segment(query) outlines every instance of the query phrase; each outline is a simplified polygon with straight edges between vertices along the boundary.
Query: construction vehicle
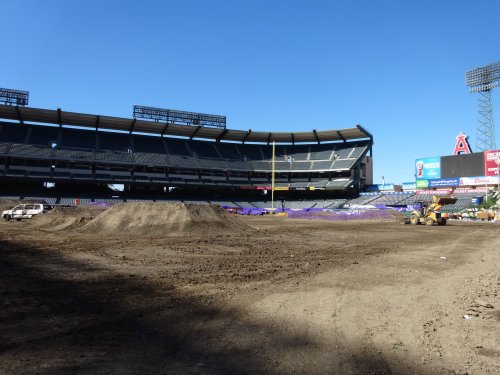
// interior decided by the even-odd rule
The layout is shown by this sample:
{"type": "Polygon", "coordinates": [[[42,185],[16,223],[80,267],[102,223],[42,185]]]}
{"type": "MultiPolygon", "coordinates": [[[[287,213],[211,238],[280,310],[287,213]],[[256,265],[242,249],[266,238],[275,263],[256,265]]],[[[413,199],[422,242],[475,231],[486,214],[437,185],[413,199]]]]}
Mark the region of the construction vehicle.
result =
{"type": "Polygon", "coordinates": [[[457,202],[456,198],[449,196],[433,196],[432,202],[428,205],[425,201],[420,203],[420,209],[413,210],[410,217],[406,223],[410,223],[414,225],[424,224],[430,226],[436,224],[441,226],[446,225],[446,218],[442,215],[440,211],[443,206],[453,204],[457,202]]]}

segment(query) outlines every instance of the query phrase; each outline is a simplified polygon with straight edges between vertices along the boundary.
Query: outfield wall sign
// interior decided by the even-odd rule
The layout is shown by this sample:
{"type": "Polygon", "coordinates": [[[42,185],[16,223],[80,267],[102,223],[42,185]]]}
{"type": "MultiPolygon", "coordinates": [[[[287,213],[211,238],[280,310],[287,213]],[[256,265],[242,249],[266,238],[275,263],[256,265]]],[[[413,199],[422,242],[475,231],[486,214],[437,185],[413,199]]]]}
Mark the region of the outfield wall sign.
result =
{"type": "Polygon", "coordinates": [[[416,188],[428,188],[429,186],[429,180],[424,179],[422,180],[417,180],[416,183],[416,188]]]}
{"type": "Polygon", "coordinates": [[[460,184],[460,179],[458,178],[448,178],[444,179],[435,179],[429,180],[428,188],[446,187],[450,187],[459,186],[460,184]]]}
{"type": "Polygon", "coordinates": [[[494,185],[499,184],[500,180],[500,176],[484,176],[480,177],[464,177],[460,178],[460,186],[466,186],[485,185],[494,185]]]}
{"type": "Polygon", "coordinates": [[[480,193],[484,193],[488,191],[488,188],[486,187],[479,187],[474,189],[468,188],[458,188],[454,191],[456,192],[461,193],[473,193],[471,194],[480,193]]]}
{"type": "Polygon", "coordinates": [[[448,190],[438,189],[436,190],[417,190],[416,195],[447,195],[451,194],[451,190],[448,190]]]}
{"type": "Polygon", "coordinates": [[[500,174],[500,150],[496,150],[494,151],[485,151],[484,154],[485,176],[499,176],[500,174]]]}
{"type": "Polygon", "coordinates": [[[422,179],[435,179],[441,177],[441,172],[440,170],[441,166],[440,161],[440,157],[433,157],[429,158],[425,158],[417,159],[415,165],[415,174],[417,180],[422,179]]]}

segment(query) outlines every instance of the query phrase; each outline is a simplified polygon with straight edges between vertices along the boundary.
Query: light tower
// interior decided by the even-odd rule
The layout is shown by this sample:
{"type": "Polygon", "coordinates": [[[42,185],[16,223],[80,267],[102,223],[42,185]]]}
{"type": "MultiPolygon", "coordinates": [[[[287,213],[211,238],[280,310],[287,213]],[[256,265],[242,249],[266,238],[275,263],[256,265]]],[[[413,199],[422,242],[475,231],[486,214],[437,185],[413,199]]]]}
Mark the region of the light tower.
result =
{"type": "Polygon", "coordinates": [[[500,74],[500,62],[495,63],[469,70],[466,73],[466,85],[470,87],[470,92],[479,94],[478,122],[476,130],[476,151],[495,150],[496,146],[491,89],[499,86],[500,74]]]}

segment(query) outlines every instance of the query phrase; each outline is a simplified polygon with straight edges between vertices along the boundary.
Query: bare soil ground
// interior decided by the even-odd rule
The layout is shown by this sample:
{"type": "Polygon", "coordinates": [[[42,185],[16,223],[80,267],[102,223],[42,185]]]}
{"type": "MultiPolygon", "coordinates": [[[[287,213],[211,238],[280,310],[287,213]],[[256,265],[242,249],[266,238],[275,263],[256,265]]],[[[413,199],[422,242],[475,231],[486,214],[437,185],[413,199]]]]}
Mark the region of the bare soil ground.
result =
{"type": "Polygon", "coordinates": [[[338,222],[298,220],[272,217],[248,218],[230,224],[225,231],[207,229],[200,220],[201,231],[154,232],[138,236],[126,236],[127,229],[118,224],[116,234],[107,230],[80,230],[94,221],[53,229],[53,224],[0,222],[0,373],[31,374],[261,374],[500,374],[500,226],[494,224],[454,222],[445,227],[408,226],[393,222],[338,222]]]}

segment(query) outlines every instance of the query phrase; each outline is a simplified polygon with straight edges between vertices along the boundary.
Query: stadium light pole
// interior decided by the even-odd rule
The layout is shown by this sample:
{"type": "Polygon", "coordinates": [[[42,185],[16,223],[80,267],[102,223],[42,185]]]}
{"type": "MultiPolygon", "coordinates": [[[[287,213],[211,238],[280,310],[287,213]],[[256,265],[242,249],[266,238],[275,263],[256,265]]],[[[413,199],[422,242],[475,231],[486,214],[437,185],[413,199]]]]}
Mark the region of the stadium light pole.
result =
{"type": "Polygon", "coordinates": [[[492,89],[498,87],[500,78],[500,62],[472,69],[466,72],[466,85],[470,87],[470,93],[479,93],[478,120],[476,131],[476,151],[483,151],[496,149],[496,142],[493,116],[492,89]]]}

